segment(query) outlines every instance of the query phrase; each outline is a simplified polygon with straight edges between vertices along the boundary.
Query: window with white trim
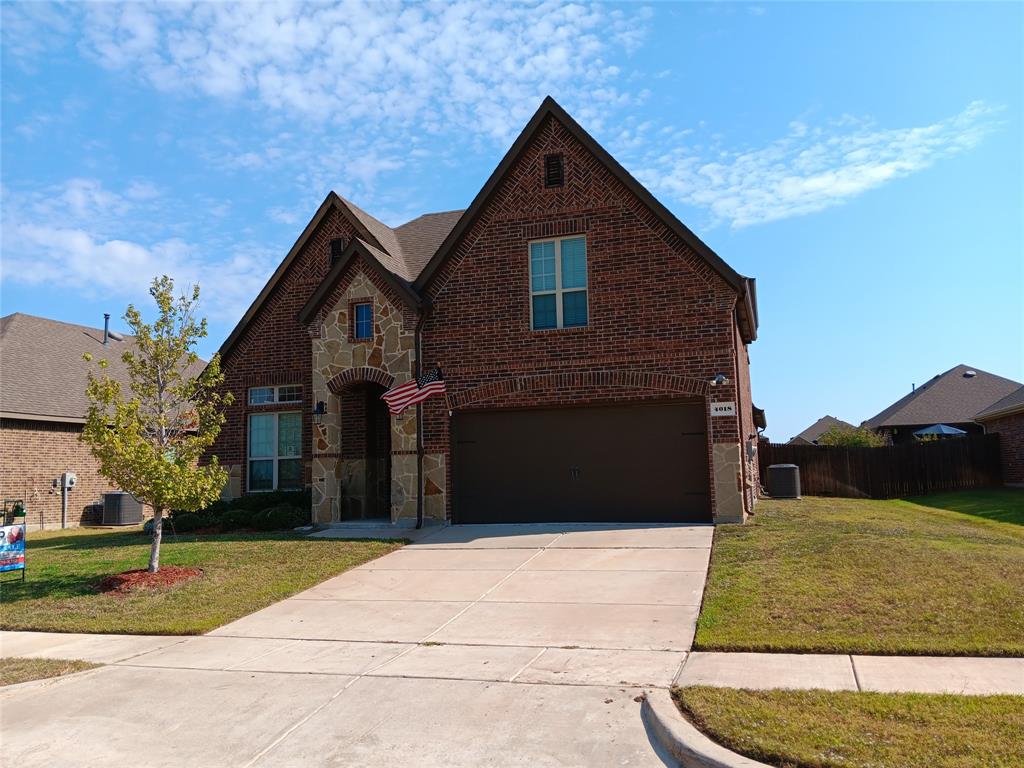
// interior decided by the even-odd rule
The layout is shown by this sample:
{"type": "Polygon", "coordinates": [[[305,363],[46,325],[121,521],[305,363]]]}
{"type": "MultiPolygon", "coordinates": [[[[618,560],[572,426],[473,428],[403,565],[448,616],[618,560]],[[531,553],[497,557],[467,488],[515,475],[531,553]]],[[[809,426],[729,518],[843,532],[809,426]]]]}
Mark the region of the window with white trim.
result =
{"type": "Polygon", "coordinates": [[[298,403],[302,401],[302,385],[285,385],[281,386],[255,387],[249,389],[249,405],[259,405],[279,403],[298,403]]]}
{"type": "Polygon", "coordinates": [[[588,325],[588,290],[586,243],[585,236],[530,242],[531,327],[535,330],[559,328],[581,327],[588,325]]]}
{"type": "Polygon", "coordinates": [[[303,486],[303,469],[301,453],[302,412],[250,413],[248,436],[248,475],[247,490],[251,492],[278,490],[301,490],[303,486]]]}

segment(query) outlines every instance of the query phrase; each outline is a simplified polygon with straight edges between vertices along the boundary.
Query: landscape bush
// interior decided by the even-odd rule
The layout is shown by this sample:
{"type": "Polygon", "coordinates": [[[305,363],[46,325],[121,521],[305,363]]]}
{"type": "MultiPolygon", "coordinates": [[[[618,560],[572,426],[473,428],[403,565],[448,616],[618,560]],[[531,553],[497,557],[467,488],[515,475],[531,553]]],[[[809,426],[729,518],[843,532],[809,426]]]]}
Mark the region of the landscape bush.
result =
{"type": "MultiPolygon", "coordinates": [[[[164,525],[171,524],[173,532],[182,533],[211,529],[223,532],[244,529],[252,529],[261,531],[289,530],[310,523],[311,498],[309,491],[276,491],[266,493],[252,494],[229,500],[219,500],[196,512],[173,511],[164,525]]],[[[152,529],[151,519],[144,527],[144,533],[150,533],[152,529]]]]}

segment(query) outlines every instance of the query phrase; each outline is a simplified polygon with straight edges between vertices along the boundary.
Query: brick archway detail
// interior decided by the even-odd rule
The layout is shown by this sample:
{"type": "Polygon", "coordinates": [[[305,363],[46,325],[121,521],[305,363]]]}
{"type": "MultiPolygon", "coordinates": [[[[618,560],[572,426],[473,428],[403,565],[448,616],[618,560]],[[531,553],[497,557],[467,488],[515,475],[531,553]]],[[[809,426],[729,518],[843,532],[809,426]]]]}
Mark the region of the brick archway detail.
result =
{"type": "Polygon", "coordinates": [[[327,382],[328,389],[335,395],[341,394],[346,388],[363,383],[374,383],[389,389],[393,386],[395,380],[393,376],[381,369],[373,367],[358,367],[347,369],[332,378],[327,382]]]}
{"type": "Polygon", "coordinates": [[[449,395],[449,402],[453,408],[465,407],[485,401],[495,397],[547,388],[625,387],[654,390],[668,393],[702,397],[708,393],[708,383],[700,379],[668,374],[637,371],[613,370],[531,375],[508,378],[484,384],[449,395]]]}

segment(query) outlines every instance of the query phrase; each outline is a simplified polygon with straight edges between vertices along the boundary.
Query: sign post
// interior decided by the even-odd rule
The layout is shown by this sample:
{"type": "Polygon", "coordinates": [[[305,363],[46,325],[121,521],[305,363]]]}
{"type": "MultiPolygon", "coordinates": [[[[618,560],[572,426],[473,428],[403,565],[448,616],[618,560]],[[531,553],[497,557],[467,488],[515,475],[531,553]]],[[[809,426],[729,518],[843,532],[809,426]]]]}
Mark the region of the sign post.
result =
{"type": "Polygon", "coordinates": [[[3,524],[0,528],[0,573],[20,570],[22,583],[25,579],[26,557],[26,548],[25,543],[27,527],[25,521],[25,510],[23,501],[18,500],[11,503],[5,500],[3,524]]]}

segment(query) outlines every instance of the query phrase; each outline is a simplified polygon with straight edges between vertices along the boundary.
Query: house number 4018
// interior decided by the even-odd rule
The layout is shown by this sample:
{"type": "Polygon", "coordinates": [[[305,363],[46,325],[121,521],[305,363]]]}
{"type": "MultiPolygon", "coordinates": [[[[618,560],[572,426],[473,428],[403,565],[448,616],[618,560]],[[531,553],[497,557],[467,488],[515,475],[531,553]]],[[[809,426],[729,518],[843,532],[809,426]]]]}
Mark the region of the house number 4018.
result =
{"type": "Polygon", "coordinates": [[[735,402],[720,402],[711,404],[711,416],[735,416],[735,402]]]}

